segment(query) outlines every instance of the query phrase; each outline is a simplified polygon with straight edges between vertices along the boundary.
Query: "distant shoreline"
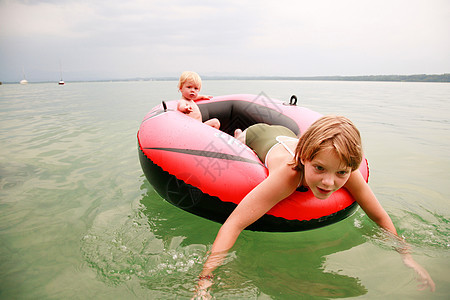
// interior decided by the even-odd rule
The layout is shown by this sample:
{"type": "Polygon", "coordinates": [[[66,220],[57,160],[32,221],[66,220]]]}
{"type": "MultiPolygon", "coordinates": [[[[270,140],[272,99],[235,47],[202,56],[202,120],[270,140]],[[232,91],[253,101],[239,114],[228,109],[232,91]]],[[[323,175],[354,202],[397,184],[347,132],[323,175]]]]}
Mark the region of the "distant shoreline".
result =
{"type": "MultiPolygon", "coordinates": [[[[311,81],[372,81],[395,82],[450,82],[450,73],[444,73],[446,74],[432,75],[423,74],[411,75],[376,75],[354,76],[313,76],[309,77],[293,76],[271,76],[237,77],[218,77],[218,79],[222,79],[261,80],[288,80],[311,81]]],[[[203,78],[206,80],[214,80],[215,77],[204,76],[203,78]]]]}
{"type": "MultiPolygon", "coordinates": [[[[230,76],[214,76],[202,75],[202,80],[281,80],[304,81],[344,81],[389,82],[437,82],[450,83],[450,73],[446,73],[442,74],[426,74],[404,75],[374,75],[352,76],[230,76]]],[[[66,80],[69,82],[112,82],[135,81],[177,81],[179,77],[171,77],[168,76],[164,77],[133,78],[121,79],[109,79],[87,80],[66,80]]],[[[54,81],[37,81],[33,83],[45,83],[52,82],[54,81]]],[[[2,82],[6,84],[14,84],[19,82],[2,82]]]]}
{"type": "MultiPolygon", "coordinates": [[[[353,76],[312,76],[308,77],[302,76],[231,76],[214,76],[202,75],[202,80],[282,80],[305,81],[367,81],[390,82],[443,82],[450,83],[450,73],[446,73],[444,74],[427,74],[405,75],[375,75],[353,76]]],[[[134,78],[118,80],[103,80],[106,81],[177,81],[179,77],[154,77],[152,78],[134,78]]]]}

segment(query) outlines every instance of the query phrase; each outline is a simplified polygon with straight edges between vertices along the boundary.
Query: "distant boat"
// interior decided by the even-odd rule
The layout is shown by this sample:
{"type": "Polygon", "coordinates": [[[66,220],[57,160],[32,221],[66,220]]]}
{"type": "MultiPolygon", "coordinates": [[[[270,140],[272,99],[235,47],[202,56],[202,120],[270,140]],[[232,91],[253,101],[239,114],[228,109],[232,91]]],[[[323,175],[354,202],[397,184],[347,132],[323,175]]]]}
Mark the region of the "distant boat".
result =
{"type": "Polygon", "coordinates": [[[20,82],[20,84],[24,85],[27,84],[28,84],[28,82],[25,77],[24,69],[22,67],[23,78],[20,82]]]}
{"type": "Polygon", "coordinates": [[[60,85],[64,85],[65,83],[63,79],[62,78],[62,65],[60,60],[60,81],[57,83],[60,85]]]}

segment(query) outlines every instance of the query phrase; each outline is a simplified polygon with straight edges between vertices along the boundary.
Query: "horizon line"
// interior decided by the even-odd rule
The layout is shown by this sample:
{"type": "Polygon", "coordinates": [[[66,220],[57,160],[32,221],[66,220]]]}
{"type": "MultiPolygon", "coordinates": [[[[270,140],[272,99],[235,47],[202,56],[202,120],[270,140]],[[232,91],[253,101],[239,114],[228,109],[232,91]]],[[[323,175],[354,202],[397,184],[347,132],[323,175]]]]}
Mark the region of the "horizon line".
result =
{"type": "MultiPolygon", "coordinates": [[[[427,74],[397,75],[393,74],[389,75],[333,75],[311,76],[292,76],[270,75],[202,75],[202,80],[276,80],[321,81],[374,81],[397,82],[450,82],[450,73],[444,73],[442,74],[427,74]]],[[[109,82],[132,81],[176,81],[180,78],[176,76],[152,76],[150,77],[136,77],[126,78],[102,79],[69,80],[69,82],[109,82]]],[[[50,80],[30,81],[28,80],[29,83],[45,83],[58,82],[59,80],[54,81],[50,80]]],[[[19,82],[7,81],[3,84],[19,84],[19,82]]]]}

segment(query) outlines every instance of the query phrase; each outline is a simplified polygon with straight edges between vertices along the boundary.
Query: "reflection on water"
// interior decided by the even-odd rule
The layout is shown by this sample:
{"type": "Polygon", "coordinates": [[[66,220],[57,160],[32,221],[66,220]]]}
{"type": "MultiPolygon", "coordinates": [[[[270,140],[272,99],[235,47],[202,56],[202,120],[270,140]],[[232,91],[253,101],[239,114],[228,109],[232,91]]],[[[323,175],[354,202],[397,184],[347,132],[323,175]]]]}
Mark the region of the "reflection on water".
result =
{"type": "Polygon", "coordinates": [[[236,263],[236,272],[245,278],[251,278],[253,284],[257,286],[261,291],[268,295],[285,298],[306,297],[345,298],[363,295],[368,291],[357,278],[326,271],[323,266],[327,255],[349,249],[363,243],[364,239],[342,231],[336,227],[327,230],[318,229],[315,235],[306,232],[291,234],[285,237],[267,236],[263,241],[259,240],[247,250],[267,249],[256,258],[252,260],[241,256],[236,263]]]}

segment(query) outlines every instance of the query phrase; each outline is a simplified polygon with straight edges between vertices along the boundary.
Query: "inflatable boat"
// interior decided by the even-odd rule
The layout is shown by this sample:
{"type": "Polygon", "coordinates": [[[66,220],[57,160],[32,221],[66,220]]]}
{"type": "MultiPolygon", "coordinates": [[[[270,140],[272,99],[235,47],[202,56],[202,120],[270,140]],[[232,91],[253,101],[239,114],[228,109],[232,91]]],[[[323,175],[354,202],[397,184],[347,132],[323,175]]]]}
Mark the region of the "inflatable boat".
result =
{"type": "MultiPolygon", "coordinates": [[[[160,196],[172,204],[188,212],[216,222],[223,223],[245,195],[268,176],[268,170],[251,149],[232,136],[236,128],[244,129],[256,123],[263,123],[286,126],[299,136],[322,115],[309,109],[295,105],[297,101],[295,96],[287,103],[261,95],[234,95],[214,97],[210,100],[197,101],[204,121],[213,118],[219,119],[221,126],[220,131],[189,117],[176,110],[177,100],[163,102],[152,109],[145,117],[141,124],[137,135],[140,161],[145,176],[160,196]]],[[[358,205],[346,189],[342,188],[325,200],[318,200],[310,190],[298,190],[280,202],[247,229],[255,231],[280,232],[289,232],[307,230],[322,227],[344,219],[353,213],[358,205]]],[[[367,182],[368,176],[368,166],[365,158],[359,169],[367,182]]]]}

